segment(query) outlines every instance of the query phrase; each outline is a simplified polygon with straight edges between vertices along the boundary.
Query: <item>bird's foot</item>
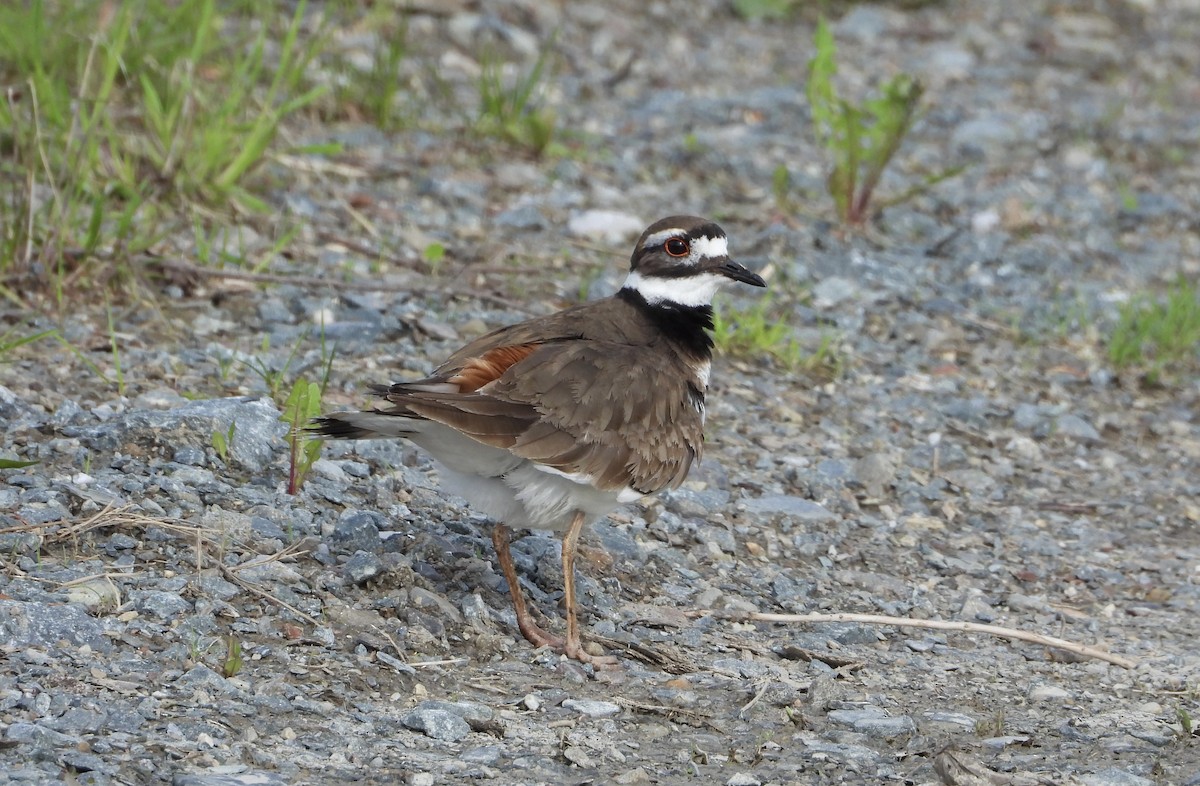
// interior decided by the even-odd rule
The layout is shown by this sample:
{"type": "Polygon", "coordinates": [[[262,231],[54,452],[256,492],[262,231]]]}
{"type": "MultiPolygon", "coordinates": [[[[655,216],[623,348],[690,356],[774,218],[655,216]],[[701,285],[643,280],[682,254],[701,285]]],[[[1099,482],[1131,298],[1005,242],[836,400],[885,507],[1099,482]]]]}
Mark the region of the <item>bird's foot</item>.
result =
{"type": "Polygon", "coordinates": [[[532,618],[527,616],[523,619],[518,619],[518,626],[524,638],[537,648],[548,647],[557,653],[578,661],[592,665],[595,669],[602,670],[618,668],[618,659],[613,655],[595,654],[587,650],[581,641],[577,640],[573,642],[568,639],[546,631],[534,622],[532,618]]]}

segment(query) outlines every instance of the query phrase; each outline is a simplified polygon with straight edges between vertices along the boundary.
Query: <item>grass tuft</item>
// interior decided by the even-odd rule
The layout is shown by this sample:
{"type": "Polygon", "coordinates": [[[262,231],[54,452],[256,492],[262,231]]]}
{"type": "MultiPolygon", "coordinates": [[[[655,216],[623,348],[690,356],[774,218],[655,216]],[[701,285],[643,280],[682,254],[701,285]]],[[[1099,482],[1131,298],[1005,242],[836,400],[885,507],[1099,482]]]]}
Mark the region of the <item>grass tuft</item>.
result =
{"type": "MultiPolygon", "coordinates": [[[[872,218],[879,208],[874,199],[880,179],[918,117],[923,88],[919,81],[906,74],[899,74],[881,85],[880,96],[866,100],[859,106],[839,97],[833,81],[837,72],[836,45],[833,34],[823,17],[818,23],[814,36],[815,55],[810,61],[806,91],[818,140],[831,156],[833,163],[827,182],[827,190],[833,199],[838,218],[843,224],[862,225],[872,218]]],[[[909,199],[936,183],[960,172],[962,167],[955,167],[930,176],[921,184],[886,202],[891,205],[909,199]]],[[[776,195],[787,182],[785,169],[782,176],[776,173],[776,195]]]]}
{"type": "Polygon", "coordinates": [[[216,0],[124,0],[107,3],[31,2],[0,5],[0,84],[10,85],[0,103],[0,143],[6,150],[0,166],[0,280],[23,278],[48,284],[61,308],[64,294],[79,282],[95,283],[101,269],[105,278],[189,221],[192,211],[264,211],[267,205],[255,192],[257,174],[274,144],[283,119],[314,101],[325,88],[302,89],[303,75],[323,39],[303,36],[306,8],[304,0],[281,23],[272,4],[244,7],[241,14],[222,15],[216,0]]]}
{"type": "Polygon", "coordinates": [[[1108,344],[1108,358],[1118,370],[1134,368],[1141,370],[1147,383],[1158,384],[1181,370],[1184,365],[1200,360],[1200,300],[1195,286],[1181,276],[1169,292],[1164,302],[1145,294],[1133,298],[1121,307],[1119,319],[1110,336],[1108,344]]]}
{"type": "Polygon", "coordinates": [[[810,353],[796,338],[786,318],[787,308],[781,308],[770,298],[762,298],[747,310],[720,309],[715,313],[713,336],[717,349],[724,354],[748,358],[769,357],[790,371],[817,373],[832,379],[844,373],[845,363],[837,348],[838,341],[833,334],[824,334],[817,348],[810,353]]]}
{"type": "Polygon", "coordinates": [[[551,48],[548,44],[528,70],[518,74],[511,83],[505,78],[504,65],[496,56],[483,58],[479,82],[479,109],[476,125],[477,131],[483,135],[496,137],[540,155],[546,154],[551,148],[556,133],[556,119],[554,113],[542,104],[543,80],[551,48]]]}

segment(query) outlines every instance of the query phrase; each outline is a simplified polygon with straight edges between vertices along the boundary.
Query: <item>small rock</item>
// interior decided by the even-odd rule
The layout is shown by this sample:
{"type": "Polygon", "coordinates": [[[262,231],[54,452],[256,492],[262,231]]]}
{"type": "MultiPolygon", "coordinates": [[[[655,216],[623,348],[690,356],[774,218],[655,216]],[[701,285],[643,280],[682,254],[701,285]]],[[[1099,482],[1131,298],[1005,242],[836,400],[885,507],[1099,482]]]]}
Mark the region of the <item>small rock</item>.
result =
{"type": "Polygon", "coordinates": [[[573,215],[568,219],[567,230],[572,235],[596,239],[611,244],[616,244],[629,239],[636,238],[641,232],[645,225],[639,217],[619,211],[605,210],[589,210],[573,215]]]}
{"type": "Polygon", "coordinates": [[[176,686],[191,688],[199,688],[224,694],[237,692],[237,688],[234,684],[207,666],[200,663],[174,681],[176,686]]]}
{"type": "Polygon", "coordinates": [[[282,438],[289,427],[279,419],[280,412],[269,399],[240,397],[196,401],[168,410],[129,410],[97,426],[63,429],[68,436],[78,437],[83,444],[93,450],[115,452],[132,443],[147,448],[159,448],[173,455],[184,445],[198,447],[210,444],[213,433],[228,434],[232,424],[234,437],[229,446],[229,457],[251,472],[263,472],[277,450],[283,450],[282,438]]]}
{"type": "Polygon", "coordinates": [[[1066,414],[1058,417],[1055,423],[1055,433],[1084,442],[1094,443],[1102,441],[1101,435],[1093,426],[1081,417],[1073,414],[1066,414]]]}
{"type": "Polygon", "coordinates": [[[1042,451],[1040,445],[1032,438],[1022,435],[1017,435],[1010,440],[1005,447],[1006,452],[1018,459],[1029,464],[1036,464],[1042,461],[1042,451]]]}
{"type": "Polygon", "coordinates": [[[55,646],[61,641],[66,641],[75,646],[89,645],[93,650],[107,652],[113,645],[103,633],[103,627],[98,620],[90,616],[82,605],[71,603],[51,606],[44,604],[0,599],[0,641],[18,648],[34,646],[47,648],[55,646]]]}
{"type": "Polygon", "coordinates": [[[563,750],[562,754],[565,759],[575,765],[582,768],[588,768],[594,766],[592,760],[585,750],[578,746],[568,746],[563,750]]]}
{"type": "Polygon", "coordinates": [[[495,766],[500,760],[504,749],[498,745],[487,745],[465,751],[461,754],[460,759],[467,762],[489,766],[495,766]]]}
{"type": "Polygon", "coordinates": [[[726,786],[761,786],[761,780],[755,776],[749,773],[739,772],[731,776],[726,782],[726,786]]]}
{"type": "Polygon", "coordinates": [[[356,585],[362,585],[384,573],[384,567],[382,562],[376,554],[360,550],[354,553],[347,561],[343,567],[343,571],[347,579],[356,585]]]}
{"type": "Polygon", "coordinates": [[[1028,693],[1028,698],[1032,701],[1038,702],[1043,701],[1060,701],[1071,698],[1070,692],[1060,687],[1056,686],[1042,684],[1038,684],[1031,687],[1028,693]]]}
{"type": "Polygon", "coordinates": [[[882,737],[917,733],[916,723],[908,716],[888,716],[881,708],[867,707],[859,710],[831,710],[827,716],[831,722],[850,726],[857,732],[882,737]]]}
{"type": "Polygon", "coordinates": [[[1109,767],[1093,773],[1078,776],[1080,782],[1086,786],[1153,786],[1154,781],[1115,767],[1109,767]]]}
{"type": "Polygon", "coordinates": [[[386,522],[382,515],[374,511],[348,509],[343,511],[328,538],[331,549],[353,553],[360,551],[374,552],[380,548],[380,530],[386,522]]]}
{"type": "Polygon", "coordinates": [[[121,600],[120,591],[108,577],[99,577],[79,584],[71,585],[67,591],[68,597],[71,602],[80,603],[93,613],[113,610],[120,606],[121,600]]]}
{"type": "Polygon", "coordinates": [[[253,770],[229,771],[230,767],[214,767],[211,773],[197,773],[177,774],[172,778],[171,786],[288,786],[293,780],[278,773],[262,770],[253,770]]]}
{"type": "Polygon", "coordinates": [[[882,496],[884,487],[894,480],[896,473],[896,465],[887,455],[880,453],[872,453],[863,457],[856,462],[853,469],[855,478],[864,488],[869,496],[876,498],[882,496]]]}
{"type": "Polygon", "coordinates": [[[455,742],[464,738],[470,733],[471,729],[467,722],[457,714],[442,709],[424,708],[417,708],[405,715],[401,721],[406,727],[421,732],[434,739],[450,742],[455,742]]]}
{"type": "Polygon", "coordinates": [[[859,290],[858,284],[850,279],[838,276],[831,276],[820,281],[812,290],[813,303],[816,308],[825,310],[834,308],[858,296],[859,290]]]}
{"type": "Polygon", "coordinates": [[[776,494],[768,494],[758,498],[746,499],[744,503],[747,510],[753,513],[769,515],[785,515],[804,522],[819,523],[836,520],[836,516],[823,506],[813,501],[790,495],[776,494]]]}
{"type": "Polygon", "coordinates": [[[589,717],[608,717],[616,715],[622,710],[618,704],[612,702],[596,700],[582,700],[568,699],[563,701],[561,706],[566,709],[573,710],[589,717]]]}

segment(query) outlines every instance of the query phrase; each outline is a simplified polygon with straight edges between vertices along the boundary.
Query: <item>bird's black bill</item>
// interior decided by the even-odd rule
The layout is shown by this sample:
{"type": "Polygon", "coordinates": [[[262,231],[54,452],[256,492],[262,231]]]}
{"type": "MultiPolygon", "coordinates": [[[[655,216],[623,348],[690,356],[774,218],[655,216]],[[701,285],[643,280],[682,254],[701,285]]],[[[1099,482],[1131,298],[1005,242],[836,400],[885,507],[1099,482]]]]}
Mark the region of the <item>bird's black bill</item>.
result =
{"type": "Polygon", "coordinates": [[[723,275],[733,280],[759,287],[766,287],[767,285],[764,279],[736,262],[729,260],[717,270],[723,275]]]}

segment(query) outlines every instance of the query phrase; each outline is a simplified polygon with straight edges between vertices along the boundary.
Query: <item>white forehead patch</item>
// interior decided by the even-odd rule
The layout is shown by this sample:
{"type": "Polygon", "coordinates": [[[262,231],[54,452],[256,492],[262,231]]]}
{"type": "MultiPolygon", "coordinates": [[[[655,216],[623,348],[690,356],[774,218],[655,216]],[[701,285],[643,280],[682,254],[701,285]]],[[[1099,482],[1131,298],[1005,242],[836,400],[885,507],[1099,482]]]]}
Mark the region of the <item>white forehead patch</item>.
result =
{"type": "Polygon", "coordinates": [[[692,252],[690,256],[697,262],[704,259],[712,259],[727,256],[728,252],[728,243],[726,237],[701,237],[692,241],[691,248],[692,252]]]}
{"type": "Polygon", "coordinates": [[[668,303],[686,307],[694,307],[710,305],[717,290],[730,279],[715,273],[705,273],[677,278],[645,277],[634,271],[629,273],[622,288],[637,291],[649,304],[668,303]]]}

